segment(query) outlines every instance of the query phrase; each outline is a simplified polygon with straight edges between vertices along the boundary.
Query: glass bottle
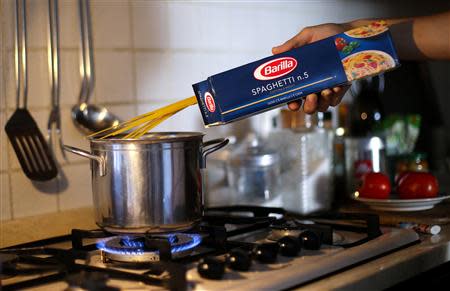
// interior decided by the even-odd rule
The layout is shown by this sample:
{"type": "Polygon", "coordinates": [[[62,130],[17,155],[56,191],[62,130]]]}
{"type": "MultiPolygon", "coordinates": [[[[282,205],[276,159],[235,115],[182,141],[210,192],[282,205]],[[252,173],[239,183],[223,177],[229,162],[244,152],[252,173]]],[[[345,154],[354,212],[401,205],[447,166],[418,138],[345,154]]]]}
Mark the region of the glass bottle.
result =
{"type": "Polygon", "coordinates": [[[409,171],[422,172],[428,172],[429,169],[428,164],[427,157],[426,153],[419,152],[411,153],[408,164],[408,169],[409,171]]]}
{"type": "Polygon", "coordinates": [[[387,174],[385,148],[385,142],[384,138],[380,133],[381,125],[384,113],[380,97],[384,89],[384,77],[381,75],[361,80],[354,83],[351,88],[353,97],[353,101],[349,107],[349,116],[348,120],[349,134],[345,139],[345,148],[346,170],[347,188],[346,192],[351,194],[358,188],[364,175],[369,172],[381,172],[387,174]]]}
{"type": "Polygon", "coordinates": [[[380,93],[384,88],[384,78],[380,76],[370,78],[361,80],[355,84],[355,88],[352,87],[353,102],[350,104],[349,113],[349,127],[350,135],[354,137],[361,137],[373,135],[375,131],[379,126],[384,116],[382,105],[380,98],[380,93]]]}

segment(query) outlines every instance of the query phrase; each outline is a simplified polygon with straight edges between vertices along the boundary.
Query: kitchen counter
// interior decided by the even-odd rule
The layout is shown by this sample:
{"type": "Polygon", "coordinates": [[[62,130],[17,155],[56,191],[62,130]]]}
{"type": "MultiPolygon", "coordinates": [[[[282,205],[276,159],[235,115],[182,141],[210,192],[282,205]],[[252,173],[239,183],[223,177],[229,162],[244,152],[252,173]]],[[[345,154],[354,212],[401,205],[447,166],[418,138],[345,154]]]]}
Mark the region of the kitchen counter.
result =
{"type": "Polygon", "coordinates": [[[94,221],[94,212],[92,208],[82,208],[61,212],[45,214],[23,218],[0,222],[0,248],[6,247],[57,236],[70,234],[71,230],[76,228],[81,229],[94,229],[98,228],[94,221]]]}

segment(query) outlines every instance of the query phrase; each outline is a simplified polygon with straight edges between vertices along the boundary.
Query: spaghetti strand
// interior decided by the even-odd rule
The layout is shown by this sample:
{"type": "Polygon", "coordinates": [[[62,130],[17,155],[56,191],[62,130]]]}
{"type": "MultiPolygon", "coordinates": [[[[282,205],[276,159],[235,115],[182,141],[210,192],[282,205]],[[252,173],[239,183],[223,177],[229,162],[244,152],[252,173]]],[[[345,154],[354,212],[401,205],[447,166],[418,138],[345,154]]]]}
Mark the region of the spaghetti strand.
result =
{"type": "Polygon", "coordinates": [[[180,111],[192,105],[198,104],[195,96],[191,96],[191,97],[184,99],[149,112],[145,113],[119,124],[102,130],[86,136],[90,138],[97,137],[103,139],[116,136],[120,134],[127,133],[122,138],[126,139],[129,138],[135,138],[137,139],[141,137],[158,125],[180,111]]]}

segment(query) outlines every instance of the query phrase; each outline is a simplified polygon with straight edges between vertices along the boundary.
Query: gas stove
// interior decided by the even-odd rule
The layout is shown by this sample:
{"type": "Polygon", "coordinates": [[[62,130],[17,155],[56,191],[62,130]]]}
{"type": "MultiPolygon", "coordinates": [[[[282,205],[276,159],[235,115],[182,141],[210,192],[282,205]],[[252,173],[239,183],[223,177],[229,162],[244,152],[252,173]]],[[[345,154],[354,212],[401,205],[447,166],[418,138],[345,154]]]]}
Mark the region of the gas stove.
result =
{"type": "Polygon", "coordinates": [[[278,208],[235,206],[208,209],[200,224],[189,231],[183,232],[155,234],[117,235],[101,230],[85,230],[73,229],[72,234],[0,249],[2,289],[9,290],[29,288],[36,290],[123,290],[129,289],[152,290],[219,290],[282,289],[300,287],[417,243],[420,239],[413,230],[392,228],[380,228],[378,217],[372,214],[348,213],[336,213],[314,217],[300,217],[278,208]]]}

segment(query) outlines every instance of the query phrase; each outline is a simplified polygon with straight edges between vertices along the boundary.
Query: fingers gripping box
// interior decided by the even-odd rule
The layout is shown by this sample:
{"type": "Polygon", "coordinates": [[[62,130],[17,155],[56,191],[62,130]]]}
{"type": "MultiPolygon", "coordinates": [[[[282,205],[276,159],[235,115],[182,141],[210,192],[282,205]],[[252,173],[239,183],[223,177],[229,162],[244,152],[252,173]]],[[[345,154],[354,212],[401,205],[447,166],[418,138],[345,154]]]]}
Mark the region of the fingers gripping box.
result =
{"type": "Polygon", "coordinates": [[[271,56],[224,72],[211,76],[206,80],[193,85],[200,110],[206,127],[224,124],[275,108],[291,101],[297,100],[309,94],[317,92],[330,87],[347,84],[354,80],[382,73],[395,68],[399,66],[399,61],[386,24],[381,21],[361,27],[276,55],[271,56]]]}

